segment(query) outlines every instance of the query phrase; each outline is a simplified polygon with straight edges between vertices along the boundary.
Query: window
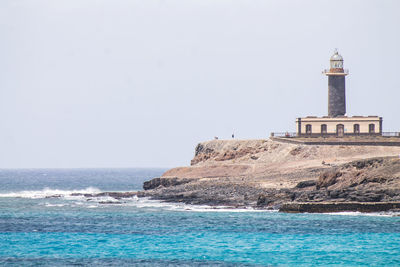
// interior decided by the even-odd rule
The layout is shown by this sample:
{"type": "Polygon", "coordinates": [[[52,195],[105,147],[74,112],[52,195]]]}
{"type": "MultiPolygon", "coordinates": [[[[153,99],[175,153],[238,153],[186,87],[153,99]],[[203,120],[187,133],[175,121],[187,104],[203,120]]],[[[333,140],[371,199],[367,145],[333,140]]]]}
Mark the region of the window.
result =
{"type": "Polygon", "coordinates": [[[353,128],[354,130],[354,134],[359,134],[360,132],[360,125],[358,124],[354,124],[353,128]]]}
{"type": "Polygon", "coordinates": [[[369,133],[375,133],[375,124],[369,124],[369,133]]]}
{"type": "Polygon", "coordinates": [[[311,134],[312,132],[312,125],[308,124],[306,126],[306,134],[311,134]]]}
{"type": "Polygon", "coordinates": [[[327,125],[326,124],[322,124],[321,127],[321,134],[326,134],[327,132],[327,125]]]}

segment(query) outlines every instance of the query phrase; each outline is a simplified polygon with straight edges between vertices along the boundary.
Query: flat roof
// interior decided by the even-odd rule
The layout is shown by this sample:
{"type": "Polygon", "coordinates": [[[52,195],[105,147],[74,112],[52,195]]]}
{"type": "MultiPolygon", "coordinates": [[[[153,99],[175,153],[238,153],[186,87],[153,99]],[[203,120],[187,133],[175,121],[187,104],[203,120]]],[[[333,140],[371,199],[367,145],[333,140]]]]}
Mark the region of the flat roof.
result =
{"type": "Polygon", "coordinates": [[[335,117],[331,117],[325,116],[321,117],[313,116],[308,116],[306,117],[301,117],[296,119],[296,120],[307,121],[374,121],[382,119],[382,117],[376,116],[355,116],[349,117],[345,116],[335,117]]]}

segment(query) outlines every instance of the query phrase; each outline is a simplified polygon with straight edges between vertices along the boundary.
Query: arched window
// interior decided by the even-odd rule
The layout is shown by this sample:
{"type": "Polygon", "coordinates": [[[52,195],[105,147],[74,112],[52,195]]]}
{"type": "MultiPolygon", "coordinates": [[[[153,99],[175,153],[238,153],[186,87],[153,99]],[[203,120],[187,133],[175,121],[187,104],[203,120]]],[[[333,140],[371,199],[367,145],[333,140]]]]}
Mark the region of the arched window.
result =
{"type": "Polygon", "coordinates": [[[359,134],[360,132],[360,125],[358,124],[354,124],[353,128],[354,132],[353,130],[354,134],[359,134]]]}
{"type": "Polygon", "coordinates": [[[322,124],[321,127],[321,134],[327,134],[327,125],[326,124],[322,124]]]}
{"type": "Polygon", "coordinates": [[[375,124],[369,124],[369,133],[375,133],[375,124]]]}
{"type": "Polygon", "coordinates": [[[306,126],[306,134],[312,134],[312,125],[308,124],[306,126]]]}
{"type": "Polygon", "coordinates": [[[336,132],[338,137],[343,137],[344,135],[344,125],[342,124],[338,124],[336,127],[336,132]]]}

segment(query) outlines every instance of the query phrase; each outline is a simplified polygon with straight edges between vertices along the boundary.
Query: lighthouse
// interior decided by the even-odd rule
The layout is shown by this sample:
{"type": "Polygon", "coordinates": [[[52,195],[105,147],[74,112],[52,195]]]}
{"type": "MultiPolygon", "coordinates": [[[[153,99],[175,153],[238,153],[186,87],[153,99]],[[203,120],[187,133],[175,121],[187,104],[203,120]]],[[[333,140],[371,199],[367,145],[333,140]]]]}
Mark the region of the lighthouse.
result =
{"type": "Polygon", "coordinates": [[[315,116],[299,117],[296,120],[297,131],[296,136],[301,137],[321,137],[325,138],[332,137],[336,137],[341,138],[347,136],[375,136],[382,135],[382,125],[383,121],[382,117],[376,116],[355,116],[349,117],[346,113],[346,99],[345,78],[348,74],[348,70],[343,68],[343,58],[336,49],[330,60],[330,68],[323,72],[328,78],[328,116],[319,117],[315,116]]]}
{"type": "Polygon", "coordinates": [[[334,53],[330,59],[330,69],[324,71],[325,75],[328,76],[328,117],[336,117],[345,116],[346,112],[346,101],[345,78],[348,74],[348,70],[343,69],[343,58],[336,49],[334,53]]]}

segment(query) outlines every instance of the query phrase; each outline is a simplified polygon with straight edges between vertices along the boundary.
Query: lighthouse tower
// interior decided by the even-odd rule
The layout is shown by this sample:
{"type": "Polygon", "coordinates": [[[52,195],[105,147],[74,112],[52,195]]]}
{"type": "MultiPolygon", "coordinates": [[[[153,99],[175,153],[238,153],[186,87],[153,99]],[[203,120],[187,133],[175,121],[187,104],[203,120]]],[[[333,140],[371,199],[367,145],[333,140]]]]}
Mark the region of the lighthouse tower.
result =
{"type": "Polygon", "coordinates": [[[336,49],[334,53],[330,59],[330,69],[323,72],[328,76],[328,117],[335,117],[344,116],[346,113],[346,108],[345,85],[345,76],[348,75],[348,71],[343,69],[343,59],[336,49]]]}

